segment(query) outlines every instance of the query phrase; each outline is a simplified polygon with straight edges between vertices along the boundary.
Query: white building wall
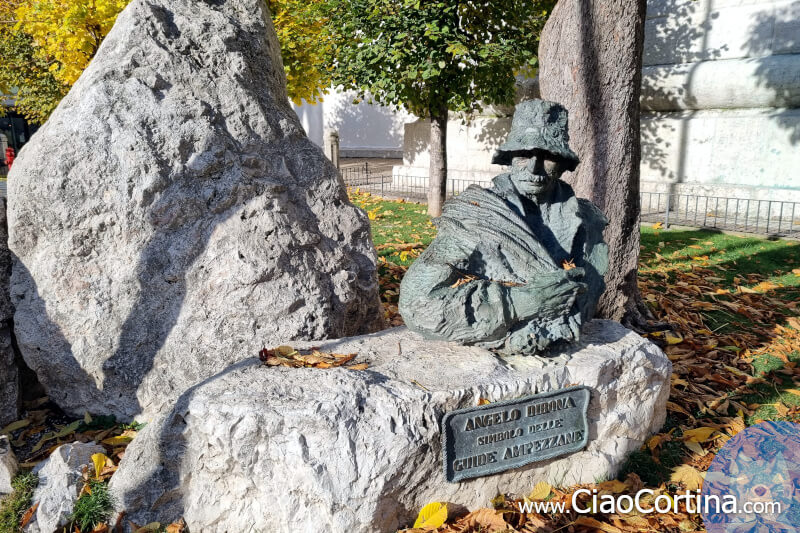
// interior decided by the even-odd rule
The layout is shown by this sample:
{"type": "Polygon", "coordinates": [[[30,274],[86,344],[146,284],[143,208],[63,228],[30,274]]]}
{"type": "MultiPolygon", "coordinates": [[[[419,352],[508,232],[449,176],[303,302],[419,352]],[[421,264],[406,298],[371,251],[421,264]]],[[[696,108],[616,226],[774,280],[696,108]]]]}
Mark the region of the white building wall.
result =
{"type": "Polygon", "coordinates": [[[763,196],[765,191],[752,188],[770,187],[769,199],[800,201],[800,31],[800,0],[649,0],[643,74],[642,111],[642,186],[681,193],[739,197],[763,196]]]}
{"type": "Polygon", "coordinates": [[[340,157],[379,157],[402,158],[404,127],[405,123],[416,120],[415,116],[407,112],[362,101],[357,104],[352,104],[356,97],[354,92],[338,92],[332,89],[319,104],[305,103],[301,106],[292,105],[311,140],[322,147],[324,132],[329,129],[338,131],[340,139],[340,157]]]}

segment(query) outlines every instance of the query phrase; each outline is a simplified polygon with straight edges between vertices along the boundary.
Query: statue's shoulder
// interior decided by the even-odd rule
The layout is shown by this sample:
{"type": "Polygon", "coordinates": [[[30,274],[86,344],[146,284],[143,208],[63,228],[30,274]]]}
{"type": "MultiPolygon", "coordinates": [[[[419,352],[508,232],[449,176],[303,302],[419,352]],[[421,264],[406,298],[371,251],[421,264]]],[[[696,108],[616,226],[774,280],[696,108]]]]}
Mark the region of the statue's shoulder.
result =
{"type": "Polygon", "coordinates": [[[510,173],[502,173],[493,178],[491,182],[491,186],[487,189],[493,192],[493,193],[503,197],[513,191],[513,187],[511,183],[511,177],[510,173]]]}
{"type": "Polygon", "coordinates": [[[609,221],[605,214],[594,203],[587,199],[583,198],[577,198],[579,207],[579,215],[584,221],[586,223],[593,225],[599,225],[603,228],[608,225],[609,221]]]}

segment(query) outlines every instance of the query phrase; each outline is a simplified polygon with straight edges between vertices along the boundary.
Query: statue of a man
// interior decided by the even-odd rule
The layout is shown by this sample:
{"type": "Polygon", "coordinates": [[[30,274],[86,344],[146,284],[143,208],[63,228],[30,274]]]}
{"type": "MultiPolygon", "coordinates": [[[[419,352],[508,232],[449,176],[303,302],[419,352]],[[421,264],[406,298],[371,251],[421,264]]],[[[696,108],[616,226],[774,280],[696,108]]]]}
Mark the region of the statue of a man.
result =
{"type": "Polygon", "coordinates": [[[597,301],[605,289],[603,277],[608,267],[608,250],[602,235],[608,221],[601,211],[588,200],[577,198],[571,187],[559,179],[563,172],[574,170],[580,161],[568,145],[568,113],[560,104],[533,99],[517,105],[508,139],[494,155],[493,163],[512,166],[510,172],[495,177],[491,188],[484,189],[474,185],[445,204],[442,216],[436,220],[438,236],[410,268],[401,283],[399,309],[408,328],[427,338],[480,346],[505,353],[530,354],[540,352],[556,341],[574,341],[579,338],[581,326],[593,317],[597,301]]]}

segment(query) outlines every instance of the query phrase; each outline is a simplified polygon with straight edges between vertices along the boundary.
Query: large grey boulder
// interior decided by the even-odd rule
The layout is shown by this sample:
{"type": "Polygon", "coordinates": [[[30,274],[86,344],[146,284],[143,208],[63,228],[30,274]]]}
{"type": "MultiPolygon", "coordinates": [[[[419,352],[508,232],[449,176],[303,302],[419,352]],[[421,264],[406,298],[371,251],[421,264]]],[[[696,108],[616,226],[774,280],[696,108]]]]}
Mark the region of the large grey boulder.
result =
{"type": "Polygon", "coordinates": [[[51,533],[66,525],[82,488],[83,471],[85,467],[92,471],[92,464],[91,456],[96,453],[105,453],[104,447],[96,444],[75,442],[63,445],[54,450],[48,459],[38,465],[33,471],[40,478],[32,500],[37,507],[30,524],[25,528],[25,533],[51,533]]]}
{"type": "Polygon", "coordinates": [[[216,532],[236,531],[387,532],[410,524],[422,506],[433,501],[447,501],[473,508],[486,505],[498,493],[528,494],[539,480],[561,485],[590,482],[615,475],[628,453],[639,448],[648,436],[663,425],[670,386],[671,363],[662,351],[652,343],[610,321],[592,321],[579,344],[556,358],[514,357],[500,358],[484,349],[422,339],[405,328],[327,343],[321,349],[336,353],[359,353],[357,360],[370,363],[367,370],[328,369],[290,369],[263,366],[256,360],[242,361],[183,395],[171,413],[146,427],[129,446],[110,485],[127,517],[137,523],[168,522],[184,516],[191,531],[216,532]],[[481,397],[493,402],[564,388],[570,385],[585,385],[592,391],[588,412],[588,446],[581,452],[494,475],[455,483],[446,482],[442,469],[440,421],[445,412],[477,405],[481,397]]]}
{"type": "Polygon", "coordinates": [[[278,44],[264,0],[135,0],[123,11],[88,68],[50,118],[21,152],[9,177],[10,249],[16,254],[12,279],[16,333],[22,355],[57,404],[71,413],[98,412],[129,419],[144,411],[143,419],[166,406],[187,388],[278,339],[321,339],[376,331],[382,321],[377,289],[376,258],[365,213],[350,204],[338,172],[306,135],[288,102],[278,44]]]}
{"type": "Polygon", "coordinates": [[[11,341],[13,317],[13,308],[10,301],[9,284],[11,272],[11,255],[8,248],[8,232],[6,214],[6,198],[0,198],[0,428],[18,419],[19,410],[19,373],[15,361],[15,355],[11,341]]]}

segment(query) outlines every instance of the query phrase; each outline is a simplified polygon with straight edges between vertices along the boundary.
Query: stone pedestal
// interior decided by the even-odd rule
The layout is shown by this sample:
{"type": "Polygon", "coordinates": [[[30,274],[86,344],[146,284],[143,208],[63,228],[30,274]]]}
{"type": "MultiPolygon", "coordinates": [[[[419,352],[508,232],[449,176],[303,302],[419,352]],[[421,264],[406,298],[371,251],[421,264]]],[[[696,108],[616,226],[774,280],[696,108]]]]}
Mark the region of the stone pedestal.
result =
{"type": "Polygon", "coordinates": [[[355,361],[369,363],[368,370],[269,368],[254,359],[239,363],[184,394],[170,414],[147,426],[130,446],[110,485],[129,519],[137,523],[169,522],[183,515],[191,531],[392,531],[410,524],[422,506],[432,501],[446,501],[472,508],[486,506],[497,493],[527,494],[539,480],[565,486],[615,476],[625,457],[663,424],[672,364],[657,346],[612,321],[595,321],[587,326],[583,342],[553,359],[513,357],[501,358],[481,349],[427,341],[403,328],[321,344],[322,351],[359,354],[355,361]],[[446,481],[442,466],[441,419],[446,412],[477,405],[481,398],[496,402],[564,388],[573,385],[587,386],[591,393],[588,411],[589,442],[584,451],[497,474],[454,483],[446,481]]]}

